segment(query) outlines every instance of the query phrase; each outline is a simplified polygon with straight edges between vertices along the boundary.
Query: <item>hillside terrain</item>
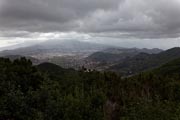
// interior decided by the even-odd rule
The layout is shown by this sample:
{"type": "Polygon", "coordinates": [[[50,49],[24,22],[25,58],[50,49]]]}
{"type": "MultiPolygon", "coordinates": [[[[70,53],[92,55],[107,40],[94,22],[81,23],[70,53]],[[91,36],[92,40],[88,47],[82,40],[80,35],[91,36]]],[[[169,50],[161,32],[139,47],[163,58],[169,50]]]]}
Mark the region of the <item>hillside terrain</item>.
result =
{"type": "Polygon", "coordinates": [[[67,55],[72,56],[77,55],[86,56],[94,52],[102,50],[107,48],[111,46],[87,42],[80,41],[66,40],[61,40],[63,41],[57,40],[50,41],[52,40],[49,41],[46,41],[32,46],[19,48],[12,50],[5,50],[0,52],[0,56],[17,55],[25,56],[29,56],[37,58],[37,59],[50,58],[54,56],[63,56],[67,55]]]}
{"type": "Polygon", "coordinates": [[[176,120],[180,119],[179,105],[180,99],[179,94],[180,96],[180,76],[179,71],[180,59],[173,60],[151,71],[144,72],[128,78],[123,77],[111,72],[100,72],[88,70],[84,68],[77,71],[73,69],[65,69],[51,63],[43,63],[36,66],[33,66],[31,61],[24,58],[17,59],[13,61],[4,58],[0,58],[0,109],[0,119],[5,120],[23,120],[27,119],[32,120],[36,119],[43,120],[45,119],[50,120],[61,120],[59,119],[68,120],[72,119],[75,120],[120,120],[124,119],[129,120],[135,119],[138,120],[142,119],[145,120],[167,120],[172,119],[176,120]]]}
{"type": "Polygon", "coordinates": [[[161,66],[153,70],[154,75],[155,74],[168,75],[170,75],[179,74],[180,72],[180,58],[173,60],[165,64],[164,64],[161,66]]]}
{"type": "Polygon", "coordinates": [[[67,40],[62,41],[58,40],[54,40],[52,41],[47,41],[34,45],[28,47],[24,47],[16,49],[10,50],[5,50],[0,52],[0,56],[12,59],[19,58],[24,56],[31,60],[34,64],[39,64],[44,62],[48,62],[56,64],[63,67],[64,68],[71,68],[78,69],[83,66],[84,66],[90,69],[103,70],[105,70],[110,67],[126,59],[134,56],[142,52],[145,53],[151,54],[155,54],[164,51],[160,49],[150,49],[142,48],[144,49],[132,48],[124,48],[118,47],[99,44],[87,42],[79,41],[67,40]]]}
{"type": "Polygon", "coordinates": [[[121,73],[125,75],[130,75],[135,74],[142,71],[154,68],[166,63],[170,61],[180,57],[180,48],[176,47],[178,48],[173,48],[159,53],[157,54],[153,54],[141,53],[131,58],[127,58],[123,61],[121,61],[117,64],[110,67],[108,70],[116,71],[121,73]]]}
{"type": "Polygon", "coordinates": [[[107,48],[109,49],[104,49],[106,50],[96,52],[87,57],[87,59],[94,61],[101,62],[111,63],[112,62],[117,62],[121,60],[123,60],[129,57],[132,57],[140,53],[156,54],[161,52],[164,50],[158,49],[147,49],[143,48],[145,49],[129,48],[107,48]]]}

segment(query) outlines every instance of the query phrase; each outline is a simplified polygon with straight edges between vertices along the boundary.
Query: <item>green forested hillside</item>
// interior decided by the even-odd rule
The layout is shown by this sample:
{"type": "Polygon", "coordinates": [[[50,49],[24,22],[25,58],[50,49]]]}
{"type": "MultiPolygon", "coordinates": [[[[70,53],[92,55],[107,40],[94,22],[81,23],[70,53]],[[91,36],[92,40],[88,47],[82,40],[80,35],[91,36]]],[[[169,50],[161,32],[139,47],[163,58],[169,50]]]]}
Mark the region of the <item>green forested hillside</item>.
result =
{"type": "Polygon", "coordinates": [[[0,108],[0,119],[7,120],[84,120],[93,119],[95,120],[104,119],[103,106],[105,102],[106,98],[106,94],[105,82],[102,77],[100,73],[94,71],[87,73],[83,71],[66,70],[59,67],[55,65],[47,63],[42,64],[37,67],[32,66],[32,63],[24,58],[12,62],[8,59],[1,58],[0,61],[0,108]]]}
{"type": "Polygon", "coordinates": [[[145,70],[151,69],[162,65],[172,60],[176,59],[180,57],[180,48],[176,47],[178,48],[173,48],[165,51],[158,54],[153,54],[141,53],[137,55],[132,58],[125,59],[125,60],[120,62],[120,63],[115,65],[108,69],[110,70],[122,73],[124,75],[130,75],[135,74],[139,72],[141,72],[145,70]]]}
{"type": "MultiPolygon", "coordinates": [[[[5,120],[180,120],[180,75],[177,71],[180,69],[175,69],[170,72],[176,73],[169,76],[154,71],[150,72],[145,72],[138,75],[127,78],[122,78],[114,73],[110,72],[103,72],[91,71],[84,68],[78,71],[71,69],[64,69],[54,64],[46,63],[36,66],[32,65],[31,61],[22,58],[13,62],[8,59],[0,58],[0,119],[5,120]]],[[[179,59],[163,66],[169,66],[166,68],[171,68],[171,66],[175,66],[180,64],[179,59]]],[[[158,69],[167,69],[162,67],[158,69]]]]}
{"type": "Polygon", "coordinates": [[[168,75],[180,74],[180,58],[173,60],[165,64],[158,68],[153,70],[153,71],[155,74],[168,75]]]}

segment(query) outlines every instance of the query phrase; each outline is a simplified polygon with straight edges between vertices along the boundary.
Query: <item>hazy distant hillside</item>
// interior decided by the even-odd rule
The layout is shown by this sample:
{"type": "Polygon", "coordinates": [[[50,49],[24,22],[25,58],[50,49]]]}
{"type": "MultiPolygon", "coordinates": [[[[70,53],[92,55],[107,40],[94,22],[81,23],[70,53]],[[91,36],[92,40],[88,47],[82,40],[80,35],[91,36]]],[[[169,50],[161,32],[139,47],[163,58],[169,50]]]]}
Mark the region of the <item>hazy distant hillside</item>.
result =
{"type": "Polygon", "coordinates": [[[86,42],[78,41],[68,40],[64,41],[54,40],[52,41],[47,41],[40,44],[28,47],[19,48],[14,50],[8,50],[0,52],[1,57],[2,56],[13,55],[33,56],[43,57],[54,56],[68,55],[79,54],[88,54],[101,50],[108,48],[109,46],[98,44],[86,42]]]}
{"type": "Polygon", "coordinates": [[[132,57],[142,52],[143,53],[156,54],[162,52],[162,50],[160,49],[154,48],[156,49],[149,49],[143,48],[145,49],[129,48],[130,49],[126,48],[109,48],[102,51],[93,53],[86,59],[99,62],[108,62],[106,63],[113,62],[117,62],[121,60],[126,59],[128,57],[132,57]]]}
{"type": "Polygon", "coordinates": [[[131,58],[128,58],[123,61],[122,61],[118,64],[111,67],[110,68],[109,70],[117,71],[119,72],[127,75],[132,74],[138,73],[138,72],[153,68],[161,65],[175,59],[180,57],[180,48],[174,48],[170,49],[166,51],[162,52],[158,54],[153,54],[141,53],[131,58]]]}
{"type": "Polygon", "coordinates": [[[108,53],[118,54],[123,53],[133,53],[142,52],[151,54],[155,54],[159,53],[163,51],[162,49],[155,48],[151,49],[143,48],[142,49],[136,48],[110,48],[103,50],[103,52],[108,53]]]}

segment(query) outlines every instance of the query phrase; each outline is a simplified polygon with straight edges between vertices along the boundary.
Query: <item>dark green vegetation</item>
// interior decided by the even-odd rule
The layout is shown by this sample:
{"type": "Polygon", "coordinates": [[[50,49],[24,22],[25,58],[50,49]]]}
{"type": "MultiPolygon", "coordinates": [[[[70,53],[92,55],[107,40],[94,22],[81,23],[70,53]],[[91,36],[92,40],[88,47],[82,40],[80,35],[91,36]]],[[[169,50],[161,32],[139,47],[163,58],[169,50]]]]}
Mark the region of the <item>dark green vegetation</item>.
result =
{"type": "Polygon", "coordinates": [[[152,69],[168,62],[175,59],[180,57],[180,48],[176,47],[178,48],[173,48],[166,51],[162,52],[158,54],[153,54],[141,53],[131,58],[128,58],[115,65],[108,69],[111,70],[116,71],[121,73],[125,75],[130,75],[135,74],[141,72],[145,70],[152,69]]]}
{"type": "Polygon", "coordinates": [[[122,78],[114,73],[108,72],[102,73],[95,71],[90,71],[83,68],[78,71],[71,69],[64,69],[56,65],[48,63],[44,63],[37,66],[32,65],[31,61],[22,58],[13,62],[8,59],[1,58],[0,61],[0,120],[180,120],[180,114],[180,59],[174,60],[154,70],[142,73],[132,77],[126,78],[122,78]]]}
{"type": "Polygon", "coordinates": [[[8,59],[1,58],[0,61],[0,119],[14,120],[78,120],[85,120],[92,119],[96,120],[103,119],[104,114],[103,111],[103,106],[105,102],[106,98],[105,91],[106,91],[105,84],[102,77],[100,73],[94,71],[89,73],[81,71],[77,71],[70,69],[65,70],[53,64],[46,63],[42,64],[37,67],[32,66],[32,63],[24,58],[12,62],[8,59]]]}
{"type": "Polygon", "coordinates": [[[165,64],[160,67],[158,67],[158,68],[153,70],[154,75],[155,74],[168,75],[172,75],[179,74],[180,72],[180,58],[173,60],[165,64]]]}
{"type": "MultiPolygon", "coordinates": [[[[15,59],[19,59],[25,56],[17,55],[9,55],[7,56],[3,56],[4,58],[8,58],[12,61],[17,60],[15,59]]],[[[41,62],[39,60],[33,57],[30,57],[26,56],[26,59],[32,60],[30,61],[34,64],[39,64],[41,62]]]]}

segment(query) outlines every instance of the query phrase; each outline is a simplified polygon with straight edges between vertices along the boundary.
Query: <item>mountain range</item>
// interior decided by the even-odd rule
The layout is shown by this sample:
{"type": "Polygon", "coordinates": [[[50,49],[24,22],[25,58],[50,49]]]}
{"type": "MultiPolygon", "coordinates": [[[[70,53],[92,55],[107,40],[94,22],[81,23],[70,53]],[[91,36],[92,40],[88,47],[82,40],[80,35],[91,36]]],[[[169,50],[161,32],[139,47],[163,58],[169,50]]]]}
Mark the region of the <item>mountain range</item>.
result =
{"type": "Polygon", "coordinates": [[[39,44],[30,46],[28,47],[24,47],[16,49],[10,50],[5,50],[0,52],[0,56],[14,55],[31,56],[42,58],[46,58],[54,56],[74,55],[88,55],[94,52],[99,51],[105,49],[109,47],[108,45],[105,45],[93,43],[80,41],[68,40],[52,40],[54,41],[49,40],[44,42],[43,42],[39,44]]]}
{"type": "Polygon", "coordinates": [[[121,60],[126,59],[128,57],[132,57],[140,53],[156,54],[162,52],[163,50],[156,48],[152,49],[142,48],[144,49],[132,48],[107,48],[109,49],[104,49],[106,50],[96,52],[87,57],[88,60],[96,61],[101,62],[111,63],[112,62],[117,62],[121,60]]]}
{"type": "Polygon", "coordinates": [[[114,71],[123,75],[131,75],[147,70],[155,68],[170,61],[175,59],[180,58],[180,48],[176,47],[165,51],[157,48],[152,49],[148,49],[144,48],[143,49],[133,48],[125,48],[110,46],[99,44],[87,42],[77,41],[73,41],[69,40],[65,41],[53,40],[55,41],[46,41],[40,44],[35,45],[27,47],[19,48],[18,49],[1,51],[0,56],[1,56],[12,59],[13,60],[21,57],[24,56],[31,60],[34,64],[39,64],[45,62],[49,62],[61,66],[65,68],[73,68],[77,69],[83,66],[89,69],[93,69],[101,71],[114,71]]]}
{"type": "Polygon", "coordinates": [[[165,51],[161,52],[157,54],[155,54],[141,53],[133,57],[124,59],[123,61],[119,61],[119,63],[114,65],[109,68],[108,69],[108,70],[120,72],[121,73],[127,75],[135,74],[143,71],[148,69],[152,69],[157,67],[170,61],[176,59],[180,57],[180,48],[178,47],[174,47],[176,48],[169,49],[165,51]]]}

